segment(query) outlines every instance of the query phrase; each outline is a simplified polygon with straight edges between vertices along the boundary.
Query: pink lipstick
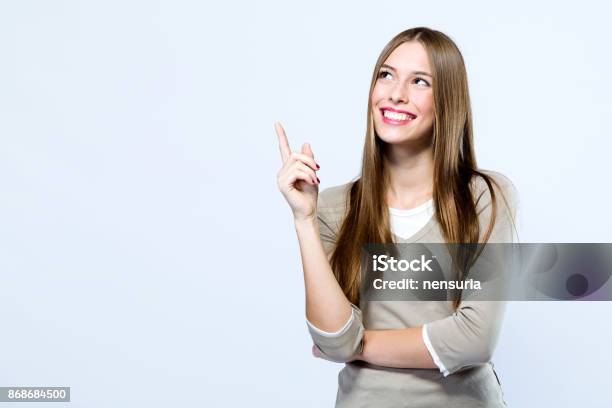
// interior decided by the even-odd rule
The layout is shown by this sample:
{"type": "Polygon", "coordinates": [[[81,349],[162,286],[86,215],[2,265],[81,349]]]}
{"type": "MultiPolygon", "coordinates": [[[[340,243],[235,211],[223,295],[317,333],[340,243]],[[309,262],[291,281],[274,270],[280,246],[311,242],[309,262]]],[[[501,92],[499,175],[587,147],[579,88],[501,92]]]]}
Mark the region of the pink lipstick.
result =
{"type": "Polygon", "coordinates": [[[417,115],[407,111],[395,109],[390,107],[384,107],[380,109],[382,117],[384,123],[395,125],[405,125],[416,119],[417,115]]]}

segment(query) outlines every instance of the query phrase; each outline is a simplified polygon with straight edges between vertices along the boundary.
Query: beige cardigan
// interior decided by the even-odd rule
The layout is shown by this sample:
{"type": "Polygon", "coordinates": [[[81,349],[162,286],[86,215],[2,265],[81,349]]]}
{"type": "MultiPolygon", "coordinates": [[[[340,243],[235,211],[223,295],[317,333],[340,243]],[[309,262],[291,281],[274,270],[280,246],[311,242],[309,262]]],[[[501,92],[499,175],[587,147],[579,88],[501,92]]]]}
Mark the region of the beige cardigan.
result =
{"type": "MultiPolygon", "coordinates": [[[[496,301],[463,301],[455,313],[451,301],[361,301],[359,307],[352,305],[354,310],[352,323],[340,336],[328,337],[307,326],[314,342],[324,354],[337,361],[348,361],[360,350],[364,329],[397,329],[420,326],[426,323],[430,342],[444,366],[451,375],[445,376],[437,369],[400,369],[377,366],[361,361],[348,362],[339,373],[336,407],[428,407],[506,407],[500,382],[491,362],[503,319],[505,303],[496,301]]],[[[317,209],[321,239],[327,254],[332,250],[346,210],[346,199],[351,183],[325,189],[319,195],[317,209]]],[[[500,184],[506,202],[497,191],[498,216],[489,242],[512,242],[516,241],[513,221],[518,204],[518,195],[511,181],[500,173],[485,171],[500,184]]],[[[479,177],[473,180],[479,218],[482,236],[486,232],[491,215],[491,199],[486,183],[479,177]]],[[[427,224],[407,240],[394,235],[394,240],[399,243],[444,243],[440,227],[434,216],[427,224]]]]}

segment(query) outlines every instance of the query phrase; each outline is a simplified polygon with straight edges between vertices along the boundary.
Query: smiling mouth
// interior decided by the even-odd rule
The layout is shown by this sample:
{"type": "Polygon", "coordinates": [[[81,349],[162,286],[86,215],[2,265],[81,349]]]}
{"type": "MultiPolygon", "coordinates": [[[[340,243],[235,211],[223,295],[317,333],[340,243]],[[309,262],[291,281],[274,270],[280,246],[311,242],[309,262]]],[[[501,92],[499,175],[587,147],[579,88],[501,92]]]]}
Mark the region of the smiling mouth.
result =
{"type": "Polygon", "coordinates": [[[398,112],[383,108],[381,111],[382,116],[385,123],[397,125],[403,125],[409,123],[418,116],[405,112],[398,112]]]}

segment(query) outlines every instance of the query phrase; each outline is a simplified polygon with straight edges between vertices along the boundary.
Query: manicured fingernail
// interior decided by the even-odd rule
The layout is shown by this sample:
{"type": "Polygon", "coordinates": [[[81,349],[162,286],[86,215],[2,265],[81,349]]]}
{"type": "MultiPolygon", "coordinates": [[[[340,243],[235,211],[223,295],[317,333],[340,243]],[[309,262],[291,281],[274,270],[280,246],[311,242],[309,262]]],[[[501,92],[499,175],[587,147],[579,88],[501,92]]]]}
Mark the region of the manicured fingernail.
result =
{"type": "Polygon", "coordinates": [[[320,180],[317,176],[317,182],[320,183],[320,180]]]}
{"type": "Polygon", "coordinates": [[[320,169],[320,166],[316,163],[315,162],[317,169],[320,169]]]}

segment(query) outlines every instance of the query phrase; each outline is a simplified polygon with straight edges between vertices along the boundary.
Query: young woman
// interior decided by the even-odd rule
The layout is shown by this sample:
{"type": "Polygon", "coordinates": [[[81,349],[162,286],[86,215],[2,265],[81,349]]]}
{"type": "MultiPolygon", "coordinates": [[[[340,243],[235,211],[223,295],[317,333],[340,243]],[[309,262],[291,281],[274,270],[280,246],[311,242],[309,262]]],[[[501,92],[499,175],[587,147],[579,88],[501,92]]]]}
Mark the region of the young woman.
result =
{"type": "Polygon", "coordinates": [[[505,407],[500,382],[491,361],[503,318],[504,302],[480,301],[366,301],[359,299],[361,247],[367,243],[468,243],[513,242],[517,195],[512,183],[501,173],[477,169],[473,146],[471,113],[466,71],[461,53],[451,39],[440,31],[419,27],[400,32],[385,46],[376,63],[369,92],[367,128],[360,176],[354,181],[318,192],[317,165],[310,144],[304,144],[299,152],[292,152],[282,126],[276,123],[283,165],[277,176],[279,188],[292,210],[301,253],[305,283],[307,326],[314,342],[313,353],[328,360],[346,363],[339,376],[336,407],[505,407]]]}

